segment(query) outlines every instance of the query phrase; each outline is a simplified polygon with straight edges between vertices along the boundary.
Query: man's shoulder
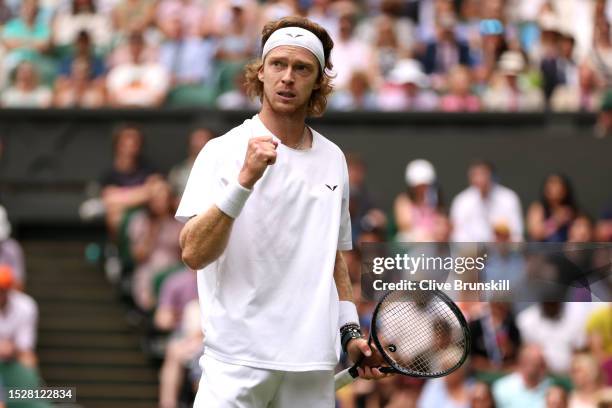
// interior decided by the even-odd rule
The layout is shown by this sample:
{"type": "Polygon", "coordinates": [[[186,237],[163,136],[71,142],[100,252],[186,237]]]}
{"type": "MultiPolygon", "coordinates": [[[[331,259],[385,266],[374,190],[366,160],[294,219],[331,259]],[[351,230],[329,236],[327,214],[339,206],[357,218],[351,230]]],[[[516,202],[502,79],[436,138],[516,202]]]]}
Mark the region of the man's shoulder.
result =
{"type": "Polygon", "coordinates": [[[505,186],[500,184],[496,184],[495,186],[496,192],[499,196],[508,199],[518,199],[518,196],[516,192],[508,187],[505,186]]]}
{"type": "Polygon", "coordinates": [[[11,293],[11,301],[16,307],[20,315],[25,314],[37,314],[38,307],[36,301],[29,295],[14,289],[11,293]]]}
{"type": "Polygon", "coordinates": [[[316,148],[329,154],[331,154],[343,159],[344,161],[344,152],[333,142],[324,136],[319,132],[311,127],[310,128],[316,136],[317,140],[315,141],[320,145],[316,148]]]}

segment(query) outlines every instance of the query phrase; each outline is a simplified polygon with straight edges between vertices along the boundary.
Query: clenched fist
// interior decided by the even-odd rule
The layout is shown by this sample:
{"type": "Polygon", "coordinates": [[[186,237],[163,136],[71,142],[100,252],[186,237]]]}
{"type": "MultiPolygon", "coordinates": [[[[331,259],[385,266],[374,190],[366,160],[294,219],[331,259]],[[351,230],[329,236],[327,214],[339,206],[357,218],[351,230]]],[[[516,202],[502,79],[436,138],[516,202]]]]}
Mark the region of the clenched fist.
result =
{"type": "Polygon", "coordinates": [[[276,160],[278,142],[274,141],[271,136],[264,136],[260,137],[254,137],[249,140],[248,146],[243,166],[239,174],[238,181],[242,186],[248,189],[252,189],[254,185],[262,176],[267,166],[274,164],[276,160]]]}

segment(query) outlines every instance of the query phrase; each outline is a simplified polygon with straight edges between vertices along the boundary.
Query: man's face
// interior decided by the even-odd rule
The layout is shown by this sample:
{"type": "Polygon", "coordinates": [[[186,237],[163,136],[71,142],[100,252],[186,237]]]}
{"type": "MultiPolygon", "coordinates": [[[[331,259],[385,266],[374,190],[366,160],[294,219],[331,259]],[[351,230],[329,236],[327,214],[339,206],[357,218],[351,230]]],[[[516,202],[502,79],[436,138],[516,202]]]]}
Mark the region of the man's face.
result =
{"type": "Polygon", "coordinates": [[[320,87],[317,81],[319,70],[318,62],[315,56],[309,51],[301,47],[291,46],[279,46],[268,53],[258,74],[258,79],[263,82],[264,94],[264,104],[268,104],[275,113],[292,114],[306,109],[312,92],[320,87]]]}
{"type": "Polygon", "coordinates": [[[488,167],[483,165],[476,165],[471,168],[468,173],[470,184],[483,192],[487,192],[491,185],[491,173],[488,167]]]}

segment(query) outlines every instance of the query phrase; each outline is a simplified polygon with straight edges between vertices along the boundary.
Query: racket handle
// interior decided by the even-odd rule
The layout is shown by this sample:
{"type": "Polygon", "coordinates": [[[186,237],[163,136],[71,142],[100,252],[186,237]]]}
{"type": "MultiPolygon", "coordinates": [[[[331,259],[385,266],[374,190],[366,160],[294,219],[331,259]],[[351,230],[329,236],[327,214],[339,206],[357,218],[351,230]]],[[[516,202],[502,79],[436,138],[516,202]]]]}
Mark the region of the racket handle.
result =
{"type": "Polygon", "coordinates": [[[355,381],[358,376],[356,366],[352,367],[344,370],[336,374],[334,378],[335,386],[336,391],[351,383],[355,381]]]}

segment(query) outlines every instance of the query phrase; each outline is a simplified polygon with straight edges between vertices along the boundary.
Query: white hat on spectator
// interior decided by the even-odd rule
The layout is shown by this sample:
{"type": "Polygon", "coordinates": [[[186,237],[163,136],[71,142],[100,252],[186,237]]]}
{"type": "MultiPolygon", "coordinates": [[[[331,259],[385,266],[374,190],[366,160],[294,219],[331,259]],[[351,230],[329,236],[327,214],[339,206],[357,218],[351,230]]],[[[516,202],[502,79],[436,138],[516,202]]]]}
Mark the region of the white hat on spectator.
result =
{"type": "Polygon", "coordinates": [[[550,12],[545,12],[539,17],[538,22],[539,27],[541,31],[558,32],[560,31],[560,23],[558,17],[554,13],[550,12]]]}
{"type": "Polygon", "coordinates": [[[420,87],[426,87],[428,84],[428,77],[423,71],[419,62],[413,59],[403,59],[398,61],[390,72],[388,78],[390,82],[398,85],[402,85],[410,83],[414,84],[420,87]]]}
{"type": "Polygon", "coordinates": [[[1,206],[0,207],[0,241],[3,241],[9,238],[11,233],[11,225],[8,219],[6,210],[1,206]]]}
{"type": "Polygon", "coordinates": [[[424,159],[417,159],[412,161],[407,165],[405,173],[405,180],[409,187],[413,187],[424,184],[429,185],[434,183],[436,179],[436,173],[433,165],[428,161],[424,159]]]}
{"type": "Polygon", "coordinates": [[[499,68],[504,74],[509,75],[517,75],[524,70],[525,66],[525,61],[523,56],[520,52],[516,51],[505,51],[501,56],[499,62],[499,68]]]}

